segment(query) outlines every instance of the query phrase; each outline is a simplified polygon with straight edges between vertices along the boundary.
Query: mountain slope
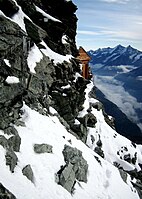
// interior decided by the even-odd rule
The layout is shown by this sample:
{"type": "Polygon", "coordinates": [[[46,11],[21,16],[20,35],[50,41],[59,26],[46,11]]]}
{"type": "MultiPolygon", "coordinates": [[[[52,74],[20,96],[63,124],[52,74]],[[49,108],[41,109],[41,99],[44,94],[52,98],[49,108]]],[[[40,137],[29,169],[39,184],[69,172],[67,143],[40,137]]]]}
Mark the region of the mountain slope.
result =
{"type": "Polygon", "coordinates": [[[141,183],[142,147],[133,143],[127,139],[119,135],[114,129],[113,123],[111,118],[105,114],[102,105],[94,97],[92,91],[93,83],[83,78],[80,74],[80,66],[75,57],[77,53],[75,41],[77,19],[75,15],[76,7],[71,1],[59,0],[60,1],[52,0],[47,1],[43,0],[24,1],[6,0],[0,1],[0,21],[1,25],[0,34],[0,141],[0,154],[1,158],[0,167],[0,199],[19,199],[43,199],[47,198],[52,199],[67,199],[74,198],[78,199],[83,198],[92,199],[96,198],[107,199],[105,198],[119,199],[124,198],[137,199],[141,197],[141,183]]]}
{"type": "MultiPolygon", "coordinates": [[[[141,77],[142,73],[142,52],[135,49],[130,46],[126,47],[119,45],[114,48],[109,48],[99,49],[96,51],[89,51],[91,58],[92,56],[91,67],[92,71],[95,76],[97,81],[95,81],[96,86],[102,91],[107,99],[111,101],[117,105],[120,109],[128,118],[132,123],[136,123],[142,131],[142,124],[141,126],[142,118],[142,107],[141,109],[142,99],[141,91],[142,85],[141,77]]],[[[122,126],[124,126],[122,121],[122,126]]],[[[136,138],[137,136],[139,134],[136,134],[136,138]]],[[[127,131],[127,128],[124,130],[127,131]]],[[[135,129],[133,133],[135,133],[135,129]]]]}
{"type": "MultiPolygon", "coordinates": [[[[115,199],[127,197],[132,198],[139,198],[134,188],[131,183],[132,180],[128,174],[123,174],[123,170],[118,171],[112,164],[117,163],[118,167],[123,168],[129,171],[135,168],[140,169],[138,163],[142,163],[141,154],[141,147],[132,145],[130,141],[118,134],[105,123],[101,109],[100,111],[93,109],[93,114],[97,115],[97,121],[96,128],[89,128],[88,134],[87,145],[92,149],[90,149],[79,140],[69,133],[54,114],[58,114],[54,109],[50,107],[50,110],[53,115],[48,117],[40,114],[24,105],[22,108],[23,115],[22,113],[21,121],[25,123],[25,127],[15,126],[21,139],[20,153],[16,153],[18,158],[18,162],[13,174],[10,172],[8,166],[5,166],[5,161],[1,162],[1,171],[0,169],[1,183],[19,199],[26,198],[46,198],[44,197],[53,198],[75,198],[79,199],[81,196],[89,199],[92,198],[105,198],[110,197],[115,199]],[[56,176],[61,166],[66,164],[62,152],[66,144],[72,148],[76,148],[81,151],[83,156],[87,162],[88,166],[87,183],[76,181],[73,195],[70,195],[70,193],[57,184],[58,180],[58,176],[56,176]],[[44,144],[52,145],[52,153],[34,153],[34,144],[44,144]],[[22,174],[22,169],[27,165],[31,165],[33,173],[33,183],[22,174]],[[102,143],[102,150],[104,153],[105,160],[104,160],[94,152],[99,145],[99,139],[102,143]],[[136,159],[129,162],[128,158],[134,158],[136,153],[137,155],[136,159]],[[121,175],[127,176],[125,180],[122,180],[121,175]],[[95,141],[94,143],[92,138],[94,136],[95,141]],[[24,191],[28,189],[29,191],[24,191]]],[[[84,105],[84,109],[80,114],[86,114],[86,110],[89,106],[89,101],[92,103],[97,101],[92,99],[87,98],[84,105]]],[[[3,160],[5,159],[5,150],[0,146],[1,156],[3,160]]],[[[88,93],[92,87],[91,83],[86,90],[86,98],[88,93]]],[[[1,135],[5,135],[1,130],[1,135]]],[[[7,136],[8,140],[11,136],[7,136]]],[[[133,180],[134,184],[135,180],[133,180]]]]}

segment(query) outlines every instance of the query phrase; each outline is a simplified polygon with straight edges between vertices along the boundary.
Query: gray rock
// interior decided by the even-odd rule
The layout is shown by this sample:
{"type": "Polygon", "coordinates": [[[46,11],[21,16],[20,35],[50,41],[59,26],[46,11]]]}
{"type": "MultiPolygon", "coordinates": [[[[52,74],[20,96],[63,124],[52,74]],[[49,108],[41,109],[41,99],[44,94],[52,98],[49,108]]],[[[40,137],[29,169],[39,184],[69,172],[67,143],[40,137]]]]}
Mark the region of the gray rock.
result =
{"type": "Polygon", "coordinates": [[[34,180],[34,175],[32,169],[30,165],[25,166],[22,170],[23,175],[25,175],[32,183],[34,180]]]}
{"type": "Polygon", "coordinates": [[[28,34],[32,39],[35,43],[38,43],[42,41],[47,35],[46,31],[45,31],[34,23],[29,20],[26,18],[24,18],[25,26],[26,26],[26,30],[28,34]]]}
{"type": "Polygon", "coordinates": [[[99,147],[95,147],[94,151],[103,158],[104,158],[104,154],[103,150],[99,147]]]}
{"type": "Polygon", "coordinates": [[[142,184],[138,179],[136,183],[134,183],[132,182],[133,185],[136,189],[138,193],[140,199],[142,199],[142,184]]]}
{"type": "Polygon", "coordinates": [[[40,153],[38,154],[43,153],[52,153],[53,152],[52,149],[53,147],[51,145],[45,144],[34,144],[34,152],[36,153],[40,153]]]}
{"type": "Polygon", "coordinates": [[[124,182],[127,183],[127,177],[128,175],[124,170],[120,169],[119,168],[120,175],[124,182]]]}
{"type": "Polygon", "coordinates": [[[7,189],[0,183],[0,199],[16,199],[16,197],[7,189]]]}
{"type": "Polygon", "coordinates": [[[24,35],[24,34],[20,27],[15,23],[1,15],[0,16],[0,21],[1,25],[0,32],[0,55],[3,56],[9,53],[10,52],[11,52],[18,46],[22,44],[22,35],[24,35]],[[20,36],[21,34],[21,38],[20,36]]]}
{"type": "Polygon", "coordinates": [[[68,192],[72,193],[74,184],[75,182],[75,173],[73,169],[73,166],[70,162],[64,169],[59,177],[59,184],[63,186],[68,192]]]}
{"type": "Polygon", "coordinates": [[[7,164],[10,168],[10,170],[13,174],[14,170],[14,169],[17,164],[18,159],[15,153],[10,149],[8,149],[5,156],[6,160],[6,166],[7,164]]]}
{"type": "Polygon", "coordinates": [[[4,128],[4,133],[8,135],[12,135],[10,134],[17,135],[18,133],[18,131],[12,126],[9,127],[5,129],[4,128]]]}
{"type": "Polygon", "coordinates": [[[90,103],[91,107],[92,107],[98,110],[99,111],[103,109],[103,104],[100,102],[96,102],[94,103],[90,103]]]}
{"type": "Polygon", "coordinates": [[[6,149],[8,147],[8,143],[6,138],[2,135],[0,135],[0,145],[4,147],[6,149]]]}
{"type": "Polygon", "coordinates": [[[8,144],[10,148],[16,152],[19,152],[20,150],[21,139],[19,135],[18,134],[14,136],[13,136],[8,139],[8,144]]]}
{"type": "Polygon", "coordinates": [[[82,153],[81,151],[75,148],[73,148],[65,144],[63,152],[65,163],[66,161],[66,165],[61,167],[62,168],[58,171],[59,181],[58,183],[60,184],[67,190],[71,193],[73,192],[75,183],[76,183],[76,180],[84,182],[87,182],[87,176],[88,166],[87,161],[83,158],[82,153]]]}

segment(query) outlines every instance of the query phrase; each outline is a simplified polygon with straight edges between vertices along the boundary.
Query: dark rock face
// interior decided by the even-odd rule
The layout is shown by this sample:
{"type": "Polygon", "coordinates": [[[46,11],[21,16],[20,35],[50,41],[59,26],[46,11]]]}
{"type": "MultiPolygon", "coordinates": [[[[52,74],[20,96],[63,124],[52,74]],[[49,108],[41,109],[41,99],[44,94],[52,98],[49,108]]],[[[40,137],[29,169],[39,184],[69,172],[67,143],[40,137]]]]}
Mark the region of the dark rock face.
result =
{"type": "Polygon", "coordinates": [[[87,162],[82,156],[82,152],[75,148],[73,148],[69,146],[65,145],[63,152],[65,163],[66,161],[66,165],[61,167],[57,174],[59,178],[58,183],[64,187],[65,189],[71,193],[73,193],[76,180],[87,183],[87,176],[88,166],[87,162]]]}
{"type": "Polygon", "coordinates": [[[16,197],[8,190],[0,183],[0,198],[3,199],[16,199],[16,197]]]}
{"type": "Polygon", "coordinates": [[[39,1],[35,0],[31,1],[23,1],[17,0],[18,4],[22,7],[23,10],[33,21],[35,23],[40,27],[47,32],[47,35],[46,42],[51,49],[61,54],[65,52],[66,50],[65,46],[62,44],[61,39],[62,35],[66,34],[68,36],[68,40],[70,44],[71,49],[71,53],[72,51],[74,56],[78,53],[77,52],[75,44],[76,26],[77,19],[74,13],[77,9],[77,7],[71,2],[73,1],[67,2],[62,0],[58,1],[58,2],[54,0],[52,1],[50,0],[47,2],[43,0],[39,1]],[[59,20],[63,21],[61,22],[53,21],[49,19],[48,24],[42,15],[42,14],[37,11],[35,7],[35,5],[42,9],[44,11],[53,16],[59,20]]]}
{"type": "Polygon", "coordinates": [[[0,7],[2,11],[6,16],[11,17],[16,13],[19,9],[16,5],[12,0],[1,0],[0,3],[0,7]]]}
{"type": "Polygon", "coordinates": [[[11,52],[17,47],[22,44],[22,37],[24,34],[18,25],[4,17],[5,16],[0,15],[0,36],[1,34],[0,39],[0,57],[1,57],[8,54],[11,50],[11,52]]]}
{"type": "MultiPolygon", "coordinates": [[[[24,17],[25,28],[27,32],[24,32],[18,25],[2,15],[0,17],[0,93],[0,129],[2,129],[8,134],[10,133],[10,129],[13,124],[20,125],[24,125],[19,121],[21,113],[20,112],[24,100],[27,105],[43,114],[49,114],[49,106],[53,106],[59,113],[62,118],[72,127],[75,119],[82,107],[83,102],[84,104],[85,95],[84,91],[88,82],[80,77],[75,82],[75,73],[81,71],[77,60],[72,58],[69,63],[65,61],[62,63],[55,64],[50,58],[42,53],[43,57],[40,62],[36,64],[35,71],[37,73],[31,73],[27,61],[28,53],[35,43],[40,50],[46,48],[39,42],[44,41],[53,51],[63,55],[71,54],[75,57],[78,53],[75,42],[76,28],[77,19],[75,15],[76,7],[71,1],[68,2],[63,0],[57,1],[49,1],[47,2],[42,0],[26,1],[28,0],[21,1],[17,0],[18,5],[20,5],[22,9],[32,20],[32,23],[28,18],[24,17]],[[37,6],[50,15],[56,18],[57,20],[48,19],[48,22],[45,18],[37,9],[37,6]],[[8,84],[5,79],[9,76],[14,76],[19,79],[19,83],[13,84],[8,84]],[[62,36],[66,36],[66,43],[62,42],[62,36]],[[70,84],[70,88],[61,88],[69,84],[70,84]],[[10,66],[5,62],[6,58],[9,62],[10,66]]],[[[2,10],[7,17],[10,17],[19,11],[19,7],[11,0],[2,0],[0,3],[2,10]],[[6,2],[8,6],[6,10],[6,2]]],[[[87,133],[85,127],[82,126],[84,137],[83,139],[85,143],[87,133]]]]}

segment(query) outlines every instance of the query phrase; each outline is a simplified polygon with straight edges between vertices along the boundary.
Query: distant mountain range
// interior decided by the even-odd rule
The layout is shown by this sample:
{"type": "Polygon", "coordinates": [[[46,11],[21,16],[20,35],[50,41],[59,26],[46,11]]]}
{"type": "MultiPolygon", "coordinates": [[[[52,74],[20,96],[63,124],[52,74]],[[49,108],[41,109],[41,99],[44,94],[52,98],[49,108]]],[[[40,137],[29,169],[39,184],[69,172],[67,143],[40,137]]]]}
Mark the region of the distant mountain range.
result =
{"type": "MultiPolygon", "coordinates": [[[[100,68],[103,66],[118,66],[124,65],[127,66],[138,67],[142,66],[142,52],[136,49],[135,49],[129,45],[128,47],[120,46],[122,45],[117,45],[117,46],[113,48],[107,47],[109,48],[104,48],[93,51],[94,50],[91,50],[87,53],[90,55],[91,59],[90,63],[93,65],[96,65],[96,69],[100,68]]],[[[123,70],[119,67],[120,71],[123,70]]]]}
{"type": "Polygon", "coordinates": [[[125,47],[121,45],[117,45],[116,47],[112,48],[109,47],[96,50],[95,51],[91,50],[87,53],[90,55],[91,59],[90,63],[91,69],[96,78],[95,79],[95,85],[101,90],[108,100],[109,100],[116,104],[128,117],[130,120],[128,112],[132,115],[132,114],[135,115],[135,119],[137,117],[138,124],[141,128],[142,130],[142,52],[136,49],[135,49],[129,45],[128,47],[125,47]],[[116,92],[118,98],[116,101],[114,94],[116,92]],[[121,95],[121,99],[122,101],[121,103],[118,96],[121,95]],[[129,111],[131,105],[133,111],[129,111]],[[121,104],[126,104],[125,107],[121,104]],[[126,111],[126,106],[128,106],[127,110],[126,111]],[[121,108],[124,107],[125,111],[121,108]]]}

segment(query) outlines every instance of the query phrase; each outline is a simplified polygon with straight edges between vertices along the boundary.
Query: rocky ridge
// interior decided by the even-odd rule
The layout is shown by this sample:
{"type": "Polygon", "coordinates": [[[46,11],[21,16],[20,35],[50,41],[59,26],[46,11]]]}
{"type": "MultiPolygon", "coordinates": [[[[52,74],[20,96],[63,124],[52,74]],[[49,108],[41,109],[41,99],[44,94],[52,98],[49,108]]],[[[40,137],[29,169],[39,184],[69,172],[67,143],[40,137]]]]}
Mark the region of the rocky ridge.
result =
{"type": "MultiPolygon", "coordinates": [[[[27,112],[31,109],[38,112],[42,115],[55,120],[54,117],[58,117],[59,121],[65,126],[66,132],[73,134],[78,139],[85,143],[92,151],[95,157],[95,165],[97,161],[101,166],[104,158],[113,165],[119,168],[122,178],[126,181],[126,176],[132,176],[130,183],[136,187],[133,193],[136,199],[136,190],[141,196],[141,167],[142,161],[140,157],[141,151],[139,147],[127,141],[128,147],[122,146],[122,148],[116,144],[116,148],[113,153],[114,157],[109,161],[109,151],[105,148],[107,144],[105,137],[104,130],[111,129],[111,133],[110,140],[114,137],[120,136],[114,131],[113,121],[105,113],[102,105],[98,101],[94,99],[93,93],[90,92],[93,85],[79,74],[80,70],[80,66],[78,62],[75,58],[77,54],[77,50],[75,42],[76,28],[77,19],[75,15],[76,7],[71,1],[67,1],[61,0],[57,2],[52,0],[47,2],[43,0],[26,1],[2,0],[0,3],[0,61],[0,109],[0,147],[5,164],[13,175],[17,173],[17,167],[19,166],[23,175],[23,183],[27,180],[32,184],[36,183],[36,175],[34,166],[32,166],[32,160],[25,162],[21,165],[22,159],[20,159],[23,151],[24,135],[22,131],[29,131],[30,128],[26,122],[27,112]],[[31,108],[25,108],[27,104],[31,108]],[[126,171],[129,166],[130,172],[126,171]],[[103,124],[101,128],[99,121],[103,124]],[[103,125],[108,127],[102,129],[103,125]]],[[[65,188],[69,193],[74,194],[76,184],[84,183],[87,184],[89,178],[88,173],[89,167],[87,159],[79,148],[75,147],[75,141],[69,134],[70,139],[64,142],[64,148],[61,153],[64,159],[64,163],[60,164],[61,168],[56,169],[56,182],[65,188]]],[[[30,145],[29,152],[38,155],[54,155],[56,146],[53,147],[47,140],[39,144],[35,134],[33,149],[30,145]]],[[[7,189],[6,185],[3,185],[8,183],[4,180],[5,184],[1,184],[0,193],[0,198],[15,198],[7,189]]],[[[16,196],[18,199],[18,194],[15,189],[11,188],[16,196]]],[[[63,135],[62,140],[67,138],[63,135]]],[[[57,122],[52,121],[52,125],[57,122]]],[[[32,190],[32,185],[28,184],[32,190]]],[[[78,198],[81,196],[74,196],[78,198]]]]}

